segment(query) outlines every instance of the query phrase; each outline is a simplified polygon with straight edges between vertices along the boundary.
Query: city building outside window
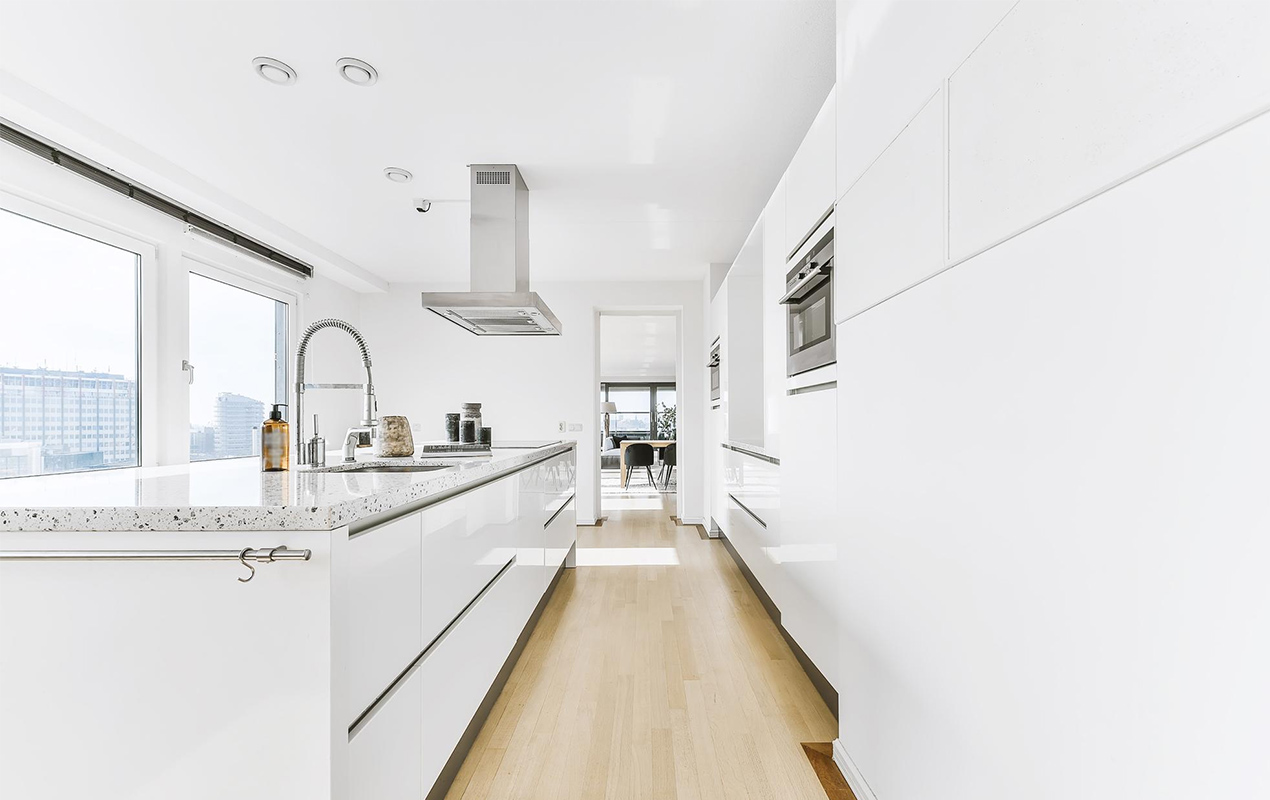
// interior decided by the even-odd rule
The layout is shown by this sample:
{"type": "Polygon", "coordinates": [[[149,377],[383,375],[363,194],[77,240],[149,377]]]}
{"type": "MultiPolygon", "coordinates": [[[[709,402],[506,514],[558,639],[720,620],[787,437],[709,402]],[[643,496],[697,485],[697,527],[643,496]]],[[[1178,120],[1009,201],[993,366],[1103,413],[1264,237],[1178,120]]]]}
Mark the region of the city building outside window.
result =
{"type": "Polygon", "coordinates": [[[0,282],[5,300],[0,319],[0,478],[138,465],[140,443],[139,400],[139,303],[141,257],[136,253],[5,210],[0,210],[0,282]]]}

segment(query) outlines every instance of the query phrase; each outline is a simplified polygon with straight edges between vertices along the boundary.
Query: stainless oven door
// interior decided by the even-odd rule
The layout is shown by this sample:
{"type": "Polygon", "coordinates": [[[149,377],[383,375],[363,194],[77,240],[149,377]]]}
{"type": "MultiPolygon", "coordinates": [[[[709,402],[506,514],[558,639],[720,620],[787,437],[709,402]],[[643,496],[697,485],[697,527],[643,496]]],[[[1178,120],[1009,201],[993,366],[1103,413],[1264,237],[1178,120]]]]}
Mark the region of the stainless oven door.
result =
{"type": "Polygon", "coordinates": [[[831,364],[836,363],[835,327],[833,321],[832,298],[832,279],[827,279],[799,301],[787,303],[788,312],[787,375],[792,376],[831,364]]]}

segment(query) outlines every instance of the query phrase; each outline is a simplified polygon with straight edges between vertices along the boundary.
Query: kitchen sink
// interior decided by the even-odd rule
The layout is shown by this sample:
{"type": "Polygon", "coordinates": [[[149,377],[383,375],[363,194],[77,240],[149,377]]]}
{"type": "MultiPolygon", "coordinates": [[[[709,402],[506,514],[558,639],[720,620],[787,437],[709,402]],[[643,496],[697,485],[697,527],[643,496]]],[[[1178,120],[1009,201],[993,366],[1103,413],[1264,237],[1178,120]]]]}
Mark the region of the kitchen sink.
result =
{"type": "Polygon", "coordinates": [[[451,465],[426,465],[422,464],[378,465],[371,464],[338,471],[342,473],[418,473],[449,469],[451,465]]]}

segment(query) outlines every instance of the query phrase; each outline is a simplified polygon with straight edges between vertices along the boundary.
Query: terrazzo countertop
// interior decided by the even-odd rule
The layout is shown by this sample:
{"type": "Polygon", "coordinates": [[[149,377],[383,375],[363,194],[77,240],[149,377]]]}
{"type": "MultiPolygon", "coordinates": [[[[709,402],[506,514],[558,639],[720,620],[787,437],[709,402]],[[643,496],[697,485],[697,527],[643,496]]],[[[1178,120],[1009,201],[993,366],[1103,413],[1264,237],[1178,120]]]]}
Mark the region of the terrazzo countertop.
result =
{"type": "Polygon", "coordinates": [[[433,496],[574,448],[575,441],[545,443],[535,447],[495,447],[491,456],[464,458],[364,458],[351,465],[338,464],[339,454],[331,452],[326,469],[300,468],[278,473],[262,473],[255,457],[172,466],[123,469],[0,480],[0,531],[239,531],[328,530],[433,496]],[[346,469],[371,465],[427,464],[444,465],[447,469],[416,473],[351,473],[346,469]]]}

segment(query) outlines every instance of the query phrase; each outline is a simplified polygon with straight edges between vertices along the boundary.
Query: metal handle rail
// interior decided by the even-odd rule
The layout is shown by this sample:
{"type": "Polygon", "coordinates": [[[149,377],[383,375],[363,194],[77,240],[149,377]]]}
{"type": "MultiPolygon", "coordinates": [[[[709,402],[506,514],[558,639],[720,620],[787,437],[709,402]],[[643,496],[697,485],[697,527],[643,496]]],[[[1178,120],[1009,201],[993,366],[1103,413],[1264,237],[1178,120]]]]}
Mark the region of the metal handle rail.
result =
{"type": "Polygon", "coordinates": [[[85,561],[238,561],[251,571],[246,578],[237,579],[243,583],[249,582],[255,575],[255,567],[249,562],[268,563],[279,561],[309,561],[313,555],[310,549],[292,550],[284,546],[270,548],[245,548],[241,550],[197,550],[85,551],[16,551],[0,552],[0,561],[34,561],[38,560],[85,561]]]}

